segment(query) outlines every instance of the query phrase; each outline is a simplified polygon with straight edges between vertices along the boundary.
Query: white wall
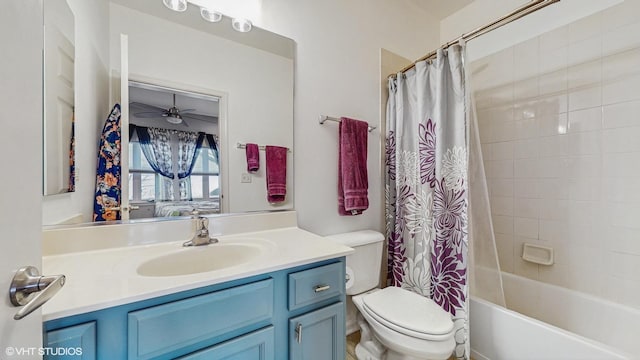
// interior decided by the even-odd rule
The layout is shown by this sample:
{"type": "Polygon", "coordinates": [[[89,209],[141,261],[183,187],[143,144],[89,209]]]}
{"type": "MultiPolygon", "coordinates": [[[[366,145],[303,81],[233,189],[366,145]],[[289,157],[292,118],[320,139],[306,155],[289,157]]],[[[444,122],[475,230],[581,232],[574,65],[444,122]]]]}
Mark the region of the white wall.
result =
{"type": "MultiPolygon", "coordinates": [[[[561,1],[536,12],[489,33],[470,41],[468,47],[468,59],[474,60],[488,55],[515,44],[532,38],[548,31],[554,29],[618,3],[623,0],[561,0],[561,1]]],[[[469,5],[441,21],[440,32],[440,42],[445,43],[458,37],[463,34],[493,21],[527,3],[528,0],[476,0],[469,5]]]]}
{"type": "Polygon", "coordinates": [[[76,180],[76,192],[43,197],[43,224],[52,224],[67,220],[82,213],[82,222],[90,222],[93,211],[93,204],[97,158],[97,145],[102,126],[110,110],[109,97],[109,31],[109,8],[107,0],[67,0],[75,18],[75,44],[76,66],[75,90],[76,180]]]}
{"type": "Polygon", "coordinates": [[[339,0],[310,1],[271,0],[263,2],[261,26],[295,40],[297,44],[296,56],[294,116],[296,209],[299,215],[299,225],[307,230],[323,235],[362,229],[383,229],[382,216],[384,205],[381,201],[382,183],[381,160],[380,97],[380,47],[414,60],[438,45],[438,22],[422,10],[406,1],[362,0],[343,1],[339,0]],[[368,158],[370,208],[359,216],[339,216],[337,210],[337,183],[338,127],[336,123],[328,122],[321,126],[317,121],[318,115],[346,116],[364,120],[379,128],[370,134],[368,158]]]}
{"type": "Polygon", "coordinates": [[[227,164],[222,164],[221,174],[228,176],[223,195],[229,200],[229,208],[224,212],[238,212],[293,208],[293,181],[294,165],[291,153],[288,160],[287,183],[287,200],[275,207],[267,202],[266,196],[264,152],[261,152],[261,169],[252,176],[252,183],[240,183],[241,174],[246,172],[245,151],[236,148],[236,143],[254,142],[263,145],[275,145],[293,148],[293,141],[291,129],[292,115],[292,76],[293,60],[260,50],[200,31],[189,28],[112,3],[111,8],[111,65],[119,64],[119,33],[127,34],[129,39],[129,64],[130,78],[135,80],[141,77],[206,89],[228,94],[227,111],[227,134],[221,133],[223,159],[228,159],[227,164]]]}
{"type": "Polygon", "coordinates": [[[640,266],[640,197],[636,188],[640,180],[640,69],[640,3],[635,0],[623,3],[500,51],[473,64],[479,127],[491,198],[491,207],[500,261],[503,270],[533,279],[588,293],[640,309],[640,282],[637,277],[640,266]],[[521,260],[523,242],[555,248],[555,265],[545,267],[521,260]]]}

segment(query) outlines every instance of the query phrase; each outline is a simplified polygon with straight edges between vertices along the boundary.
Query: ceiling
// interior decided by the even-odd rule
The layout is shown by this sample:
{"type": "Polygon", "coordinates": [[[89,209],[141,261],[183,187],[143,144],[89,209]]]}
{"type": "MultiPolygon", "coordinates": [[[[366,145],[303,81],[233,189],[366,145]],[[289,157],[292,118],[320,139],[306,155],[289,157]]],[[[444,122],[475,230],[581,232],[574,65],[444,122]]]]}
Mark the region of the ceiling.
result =
{"type": "Polygon", "coordinates": [[[131,115],[133,120],[139,120],[136,114],[142,112],[149,112],[151,109],[137,104],[143,104],[152,106],[158,108],[159,116],[155,119],[162,119],[162,111],[174,105],[173,102],[173,96],[175,93],[175,106],[184,111],[189,108],[190,110],[183,114],[195,115],[199,119],[185,118],[190,122],[198,120],[213,123],[217,123],[219,111],[219,103],[217,97],[186,92],[139,83],[130,82],[129,93],[131,115]]]}
{"type": "Polygon", "coordinates": [[[410,0],[438,19],[441,20],[445,18],[473,2],[473,0],[410,0]]]}

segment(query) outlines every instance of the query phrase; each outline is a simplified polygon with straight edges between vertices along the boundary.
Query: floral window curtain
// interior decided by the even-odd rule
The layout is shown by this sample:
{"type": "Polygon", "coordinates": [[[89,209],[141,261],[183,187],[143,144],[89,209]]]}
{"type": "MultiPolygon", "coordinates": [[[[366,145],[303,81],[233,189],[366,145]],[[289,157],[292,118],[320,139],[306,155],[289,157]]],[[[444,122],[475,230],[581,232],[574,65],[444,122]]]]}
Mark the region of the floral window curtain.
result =
{"type": "Polygon", "coordinates": [[[388,280],[390,285],[406,288],[431,299],[452,315],[456,330],[456,358],[469,359],[469,351],[467,318],[468,308],[467,256],[468,242],[467,125],[465,99],[465,73],[463,61],[464,46],[455,45],[446,50],[439,49],[436,60],[417,63],[415,69],[399,75],[389,83],[389,100],[387,106],[386,153],[386,234],[388,241],[388,280]]]}
{"type": "Polygon", "coordinates": [[[219,167],[219,146],[217,142],[217,136],[210,134],[205,134],[206,139],[210,149],[213,151],[213,156],[214,154],[216,165],[217,163],[219,167]]]}
{"type": "Polygon", "coordinates": [[[162,177],[157,187],[156,200],[170,200],[174,198],[173,183],[174,178],[171,141],[171,130],[166,129],[141,127],[137,126],[136,131],[142,152],[153,171],[163,176],[162,177]]]}
{"type": "Polygon", "coordinates": [[[171,142],[171,131],[167,129],[140,127],[136,127],[138,137],[142,151],[146,159],[154,171],[169,179],[174,179],[171,142]]]}
{"type": "Polygon", "coordinates": [[[71,124],[70,146],[69,153],[69,169],[68,190],[70,192],[75,192],[75,181],[76,177],[75,160],[75,108],[72,115],[71,124]]]}
{"type": "Polygon", "coordinates": [[[198,152],[202,145],[205,135],[204,133],[187,132],[183,131],[178,131],[177,133],[179,150],[178,151],[178,178],[183,179],[190,176],[196,161],[198,152]]]}
{"type": "Polygon", "coordinates": [[[180,200],[192,200],[192,194],[190,177],[193,168],[196,162],[198,151],[202,145],[204,138],[204,133],[199,134],[194,132],[177,131],[178,145],[178,173],[180,193],[180,200]]]}

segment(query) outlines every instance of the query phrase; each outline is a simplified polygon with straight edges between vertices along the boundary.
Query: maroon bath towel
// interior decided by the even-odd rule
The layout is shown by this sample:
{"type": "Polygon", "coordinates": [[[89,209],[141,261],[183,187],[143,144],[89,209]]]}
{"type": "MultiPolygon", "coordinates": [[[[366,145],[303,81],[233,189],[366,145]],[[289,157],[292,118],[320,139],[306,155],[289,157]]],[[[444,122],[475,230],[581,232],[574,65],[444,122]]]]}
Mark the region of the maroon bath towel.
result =
{"type": "Polygon", "coordinates": [[[253,143],[246,143],[246,150],[247,172],[254,172],[259,170],[259,148],[257,144],[253,143]]]}
{"type": "Polygon", "coordinates": [[[367,161],[368,127],[368,123],[363,121],[342,117],[339,128],[339,150],[338,173],[338,210],[340,215],[358,215],[368,208],[368,184],[367,161]]]}
{"type": "Polygon", "coordinates": [[[267,199],[269,203],[276,203],[285,201],[286,193],[286,166],[288,149],[286,147],[272,146],[266,146],[265,150],[266,154],[266,172],[267,194],[267,199]]]}

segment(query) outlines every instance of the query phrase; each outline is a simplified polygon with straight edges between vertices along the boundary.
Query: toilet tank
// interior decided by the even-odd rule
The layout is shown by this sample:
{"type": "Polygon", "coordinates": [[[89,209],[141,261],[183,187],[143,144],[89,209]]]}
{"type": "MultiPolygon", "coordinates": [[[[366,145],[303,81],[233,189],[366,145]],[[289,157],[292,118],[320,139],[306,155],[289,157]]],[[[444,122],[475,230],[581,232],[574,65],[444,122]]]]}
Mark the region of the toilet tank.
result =
{"type": "Polygon", "coordinates": [[[354,295],[362,293],[377,287],[379,283],[382,259],[382,253],[384,241],[384,237],[381,233],[370,230],[359,231],[326,236],[330,240],[356,249],[354,253],[346,257],[347,277],[346,287],[347,295],[354,295]]]}

